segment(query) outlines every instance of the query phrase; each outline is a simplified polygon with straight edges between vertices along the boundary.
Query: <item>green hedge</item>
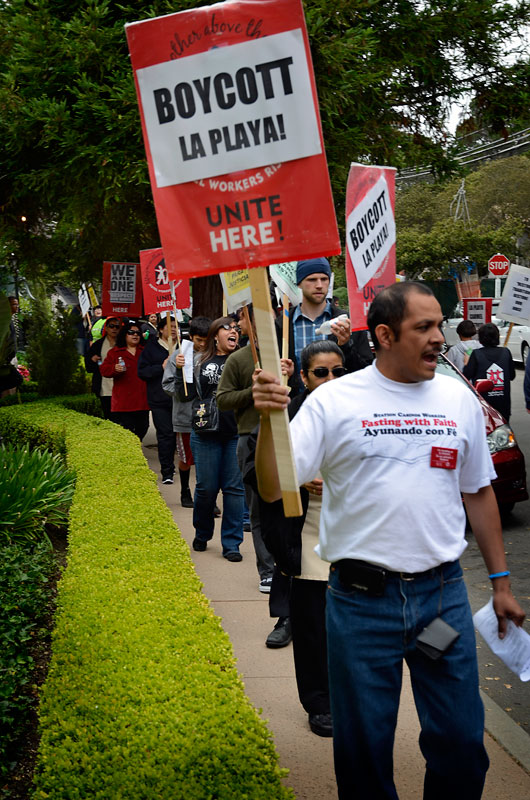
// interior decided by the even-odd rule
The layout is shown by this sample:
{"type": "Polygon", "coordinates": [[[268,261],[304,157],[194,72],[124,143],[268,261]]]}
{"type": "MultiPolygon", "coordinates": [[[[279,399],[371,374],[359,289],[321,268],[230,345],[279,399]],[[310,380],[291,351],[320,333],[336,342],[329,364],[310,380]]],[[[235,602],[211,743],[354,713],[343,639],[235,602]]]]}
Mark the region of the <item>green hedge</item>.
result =
{"type": "Polygon", "coordinates": [[[35,798],[80,800],[89,797],[104,800],[154,798],[191,800],[276,799],[294,796],[283,784],[271,735],[245,695],[236,670],[230,642],[204,596],[186,545],[157,489],[155,476],[149,469],[134,435],[104,420],[87,417],[66,408],[47,401],[0,409],[0,434],[7,440],[43,444],[65,454],[78,479],[70,514],[68,565],[60,582],[51,662],[40,705],[41,740],[37,768],[35,798]]]}

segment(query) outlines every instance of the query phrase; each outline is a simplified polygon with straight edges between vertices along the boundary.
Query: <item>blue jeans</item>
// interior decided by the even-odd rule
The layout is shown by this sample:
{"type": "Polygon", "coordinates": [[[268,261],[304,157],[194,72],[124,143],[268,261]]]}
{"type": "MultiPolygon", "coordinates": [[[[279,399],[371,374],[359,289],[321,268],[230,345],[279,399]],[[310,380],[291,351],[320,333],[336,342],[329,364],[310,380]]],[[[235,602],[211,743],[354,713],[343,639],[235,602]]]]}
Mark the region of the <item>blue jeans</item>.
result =
{"type": "Polygon", "coordinates": [[[480,799],[489,762],[483,745],[484,713],[478,690],[478,675],[474,629],[461,568],[457,561],[410,580],[403,579],[395,574],[389,576],[383,597],[374,597],[340,584],[337,567],[331,567],[326,606],[330,691],[333,722],[335,769],[340,799],[397,800],[393,777],[393,746],[402,679],[402,661],[406,660],[410,670],[413,692],[421,727],[420,746],[426,761],[424,798],[430,800],[476,800],[480,799]],[[439,615],[460,633],[460,637],[438,661],[431,660],[415,648],[416,637],[426,625],[439,615]]]}
{"type": "Polygon", "coordinates": [[[238,436],[224,441],[212,435],[206,436],[191,432],[190,442],[196,469],[196,482],[194,500],[193,521],[196,539],[207,542],[212,538],[214,531],[214,511],[216,498],[220,489],[223,493],[223,511],[221,527],[221,538],[223,553],[238,552],[243,536],[244,490],[236,454],[238,436]]]}

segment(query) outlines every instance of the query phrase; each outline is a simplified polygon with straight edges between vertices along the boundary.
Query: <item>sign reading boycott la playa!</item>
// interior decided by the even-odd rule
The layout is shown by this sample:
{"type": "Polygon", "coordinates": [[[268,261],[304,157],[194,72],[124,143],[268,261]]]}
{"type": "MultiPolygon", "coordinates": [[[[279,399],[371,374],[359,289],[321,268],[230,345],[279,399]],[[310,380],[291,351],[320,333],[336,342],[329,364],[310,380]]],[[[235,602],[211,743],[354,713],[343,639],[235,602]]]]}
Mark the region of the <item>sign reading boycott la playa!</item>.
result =
{"type": "Polygon", "coordinates": [[[166,264],[170,276],[198,276],[248,267],[338,253],[340,248],[318,113],[318,103],[301,0],[240,0],[194,9],[125,26],[137,88],[152,189],[166,264]]]}
{"type": "Polygon", "coordinates": [[[395,191],[395,168],[368,166],[352,163],[348,179],[346,203],[346,240],[347,244],[346,273],[352,330],[365,329],[367,312],[372,300],[381,290],[395,282],[395,253],[396,233],[394,217],[395,191]]]}

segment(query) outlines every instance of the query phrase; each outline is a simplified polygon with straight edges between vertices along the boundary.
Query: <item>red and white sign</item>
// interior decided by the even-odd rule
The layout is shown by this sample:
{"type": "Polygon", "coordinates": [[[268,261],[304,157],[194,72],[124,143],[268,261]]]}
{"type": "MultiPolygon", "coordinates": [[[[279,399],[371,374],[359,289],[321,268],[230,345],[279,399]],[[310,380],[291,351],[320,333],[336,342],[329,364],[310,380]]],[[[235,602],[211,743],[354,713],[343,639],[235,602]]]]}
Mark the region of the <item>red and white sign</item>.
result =
{"type": "Polygon", "coordinates": [[[239,0],[185,11],[125,26],[137,88],[144,139],[160,235],[169,277],[193,277],[341,252],[322,138],[316,91],[301,0],[239,0]]]}
{"type": "Polygon", "coordinates": [[[139,317],[142,313],[142,293],[140,269],[140,264],[132,262],[103,262],[102,294],[102,312],[104,317],[111,316],[120,317],[124,316],[139,317]]]}
{"type": "Polygon", "coordinates": [[[477,328],[482,325],[491,322],[492,308],[492,298],[463,298],[463,309],[464,319],[472,321],[476,326],[477,328]]]}
{"type": "MultiPolygon", "coordinates": [[[[157,313],[163,313],[173,310],[173,304],[170,285],[162,248],[140,251],[140,262],[141,266],[144,310],[144,314],[157,313]]],[[[176,296],[176,309],[188,308],[190,304],[189,280],[181,278],[175,282],[176,296]]]]}
{"type": "Polygon", "coordinates": [[[490,274],[494,277],[501,277],[507,275],[509,271],[510,266],[510,262],[508,258],[501,254],[496,254],[489,259],[488,263],[488,267],[490,274]]]}
{"type": "Polygon", "coordinates": [[[366,318],[370,303],[379,292],[396,281],[395,262],[395,250],[396,234],[394,217],[395,199],[395,169],[388,167],[369,167],[359,164],[352,164],[349,173],[346,196],[346,274],[352,331],[367,329],[366,318]]]}

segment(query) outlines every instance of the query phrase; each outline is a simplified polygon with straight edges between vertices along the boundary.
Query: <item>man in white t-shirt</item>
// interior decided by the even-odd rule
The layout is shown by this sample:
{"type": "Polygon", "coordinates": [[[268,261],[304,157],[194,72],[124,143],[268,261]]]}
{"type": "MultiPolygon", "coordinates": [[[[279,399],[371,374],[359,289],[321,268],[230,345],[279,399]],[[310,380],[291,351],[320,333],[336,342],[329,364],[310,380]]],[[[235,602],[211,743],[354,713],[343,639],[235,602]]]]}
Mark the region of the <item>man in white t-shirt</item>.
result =
{"type": "MultiPolygon", "coordinates": [[[[428,287],[417,282],[394,283],[376,297],[369,311],[368,324],[376,352],[376,363],[316,389],[308,398],[290,425],[299,482],[308,482],[320,469],[324,482],[319,549],[321,558],[331,563],[327,603],[327,627],[335,765],[340,800],[397,798],[393,777],[392,751],[399,702],[403,659],[408,663],[421,727],[420,745],[426,761],[424,798],[480,798],[489,761],[483,746],[484,713],[479,694],[474,630],[459,558],[466,546],[463,495],[467,513],[490,575],[500,638],[504,635],[507,618],[521,626],[525,614],[511,593],[497,505],[491,482],[495,475],[486,440],[483,415],[478,401],[464,384],[448,376],[434,374],[443,342],[441,308],[428,287]],[[441,618],[458,636],[439,656],[417,638],[428,625],[441,618]]],[[[269,413],[289,404],[285,389],[270,373],[255,373],[253,399],[262,419],[256,461],[260,494],[270,503],[281,496],[273,453],[269,413]]]]}

